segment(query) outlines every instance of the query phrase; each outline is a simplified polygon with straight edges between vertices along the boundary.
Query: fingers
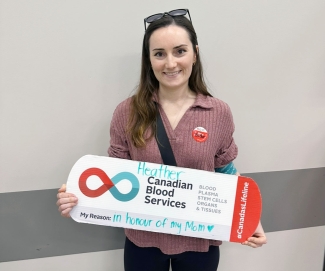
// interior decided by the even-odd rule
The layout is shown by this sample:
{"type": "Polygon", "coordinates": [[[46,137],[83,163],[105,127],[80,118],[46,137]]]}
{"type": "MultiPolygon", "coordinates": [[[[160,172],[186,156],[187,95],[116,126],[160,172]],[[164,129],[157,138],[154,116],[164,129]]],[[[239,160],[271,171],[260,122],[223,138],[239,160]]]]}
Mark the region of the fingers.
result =
{"type": "Polygon", "coordinates": [[[62,185],[59,189],[58,191],[59,193],[66,192],[66,184],[62,184],[62,185]]]}
{"type": "Polygon", "coordinates": [[[267,240],[265,235],[263,235],[259,236],[255,237],[255,236],[248,238],[248,241],[257,245],[258,247],[263,245],[267,243],[267,240]]]}
{"type": "Polygon", "coordinates": [[[73,194],[71,193],[70,193],[61,192],[57,194],[57,198],[60,199],[72,198],[70,199],[75,198],[77,197],[73,194]]]}
{"type": "Polygon", "coordinates": [[[70,212],[72,209],[72,207],[64,206],[60,206],[58,209],[61,214],[61,216],[66,217],[70,217],[70,212]]]}
{"type": "Polygon", "coordinates": [[[70,214],[69,214],[73,207],[77,205],[77,198],[73,197],[68,197],[70,198],[62,198],[57,201],[58,210],[61,214],[62,216],[66,217],[70,217],[70,214]]]}
{"type": "Polygon", "coordinates": [[[70,214],[69,214],[73,207],[77,205],[78,201],[77,197],[73,194],[69,193],[66,193],[66,186],[64,183],[58,191],[59,192],[57,195],[58,201],[57,199],[56,205],[59,207],[58,210],[61,214],[62,216],[66,217],[70,217],[70,214]]]}
{"type": "Polygon", "coordinates": [[[253,248],[257,248],[263,246],[258,244],[257,244],[253,242],[245,241],[245,242],[241,244],[246,245],[253,248]]]}
{"type": "Polygon", "coordinates": [[[56,205],[60,207],[61,209],[60,211],[66,208],[72,207],[76,205],[77,205],[78,199],[72,194],[65,193],[62,193],[58,194],[58,199],[56,205]]]}
{"type": "Polygon", "coordinates": [[[263,245],[267,243],[266,237],[264,236],[261,236],[257,237],[251,237],[247,239],[248,240],[244,242],[241,244],[249,246],[253,248],[257,248],[262,246],[263,245]]]}

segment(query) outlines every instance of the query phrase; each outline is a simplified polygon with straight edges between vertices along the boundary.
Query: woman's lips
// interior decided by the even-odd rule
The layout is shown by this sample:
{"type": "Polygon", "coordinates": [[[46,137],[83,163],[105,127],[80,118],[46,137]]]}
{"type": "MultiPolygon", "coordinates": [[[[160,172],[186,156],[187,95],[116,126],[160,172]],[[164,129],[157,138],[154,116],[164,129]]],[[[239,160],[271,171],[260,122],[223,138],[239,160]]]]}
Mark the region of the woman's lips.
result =
{"type": "Polygon", "coordinates": [[[162,72],[169,77],[173,77],[179,74],[181,71],[177,71],[173,72],[162,72]]]}

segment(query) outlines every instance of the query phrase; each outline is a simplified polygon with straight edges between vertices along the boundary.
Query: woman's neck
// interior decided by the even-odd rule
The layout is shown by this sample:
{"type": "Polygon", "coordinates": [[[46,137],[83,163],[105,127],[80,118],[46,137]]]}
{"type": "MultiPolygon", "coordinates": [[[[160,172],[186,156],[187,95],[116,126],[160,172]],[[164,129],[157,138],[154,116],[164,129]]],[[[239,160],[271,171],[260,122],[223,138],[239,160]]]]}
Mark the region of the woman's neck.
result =
{"type": "Polygon", "coordinates": [[[159,102],[163,109],[166,115],[173,130],[176,129],[179,122],[185,113],[188,109],[190,107],[194,104],[196,96],[194,92],[190,90],[187,85],[186,88],[174,90],[170,89],[166,90],[166,89],[160,87],[158,91],[159,102]]]}
{"type": "Polygon", "coordinates": [[[158,94],[159,100],[161,103],[166,103],[164,102],[171,103],[175,103],[184,102],[184,100],[196,98],[196,94],[192,91],[190,89],[188,86],[178,89],[167,89],[163,87],[160,86],[158,90],[158,94]]]}

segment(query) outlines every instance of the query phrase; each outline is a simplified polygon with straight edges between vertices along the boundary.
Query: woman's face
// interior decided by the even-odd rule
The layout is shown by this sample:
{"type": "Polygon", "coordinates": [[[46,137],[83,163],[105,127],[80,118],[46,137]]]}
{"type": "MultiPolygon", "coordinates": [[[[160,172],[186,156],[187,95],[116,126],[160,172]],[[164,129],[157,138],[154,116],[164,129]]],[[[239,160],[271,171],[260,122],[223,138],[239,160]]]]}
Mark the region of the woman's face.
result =
{"type": "Polygon", "coordinates": [[[181,27],[174,25],[170,25],[170,26],[157,29],[152,34],[149,41],[149,52],[152,69],[159,83],[160,89],[179,89],[188,86],[188,81],[192,71],[193,64],[196,60],[196,56],[193,50],[193,46],[189,38],[187,31],[181,27]]]}

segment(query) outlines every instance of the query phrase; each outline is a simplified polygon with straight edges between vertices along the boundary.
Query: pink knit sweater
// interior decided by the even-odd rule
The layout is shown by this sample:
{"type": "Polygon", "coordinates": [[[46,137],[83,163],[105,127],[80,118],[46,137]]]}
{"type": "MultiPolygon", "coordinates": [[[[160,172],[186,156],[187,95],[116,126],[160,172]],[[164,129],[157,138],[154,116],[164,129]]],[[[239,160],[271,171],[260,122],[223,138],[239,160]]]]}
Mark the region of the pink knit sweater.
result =
{"type": "MultiPolygon", "coordinates": [[[[172,129],[167,117],[161,107],[159,106],[160,113],[178,166],[209,171],[214,171],[214,168],[222,167],[235,159],[237,155],[237,147],[233,139],[234,125],[230,109],[227,104],[216,98],[206,96],[199,94],[194,103],[186,112],[174,130],[172,129]],[[193,139],[192,132],[196,127],[202,127],[207,131],[208,135],[207,141],[199,142],[193,139]]],[[[110,130],[110,146],[108,150],[109,156],[114,157],[163,164],[162,159],[155,139],[149,140],[144,148],[136,148],[131,142],[130,138],[126,132],[126,127],[129,114],[129,110],[131,98],[128,98],[117,106],[112,119],[110,130]]],[[[174,235],[129,229],[125,229],[126,236],[139,247],[158,247],[164,254],[176,254],[188,251],[193,251],[204,252],[208,251],[210,245],[220,245],[222,241],[217,241],[205,239],[174,235]]]]}

